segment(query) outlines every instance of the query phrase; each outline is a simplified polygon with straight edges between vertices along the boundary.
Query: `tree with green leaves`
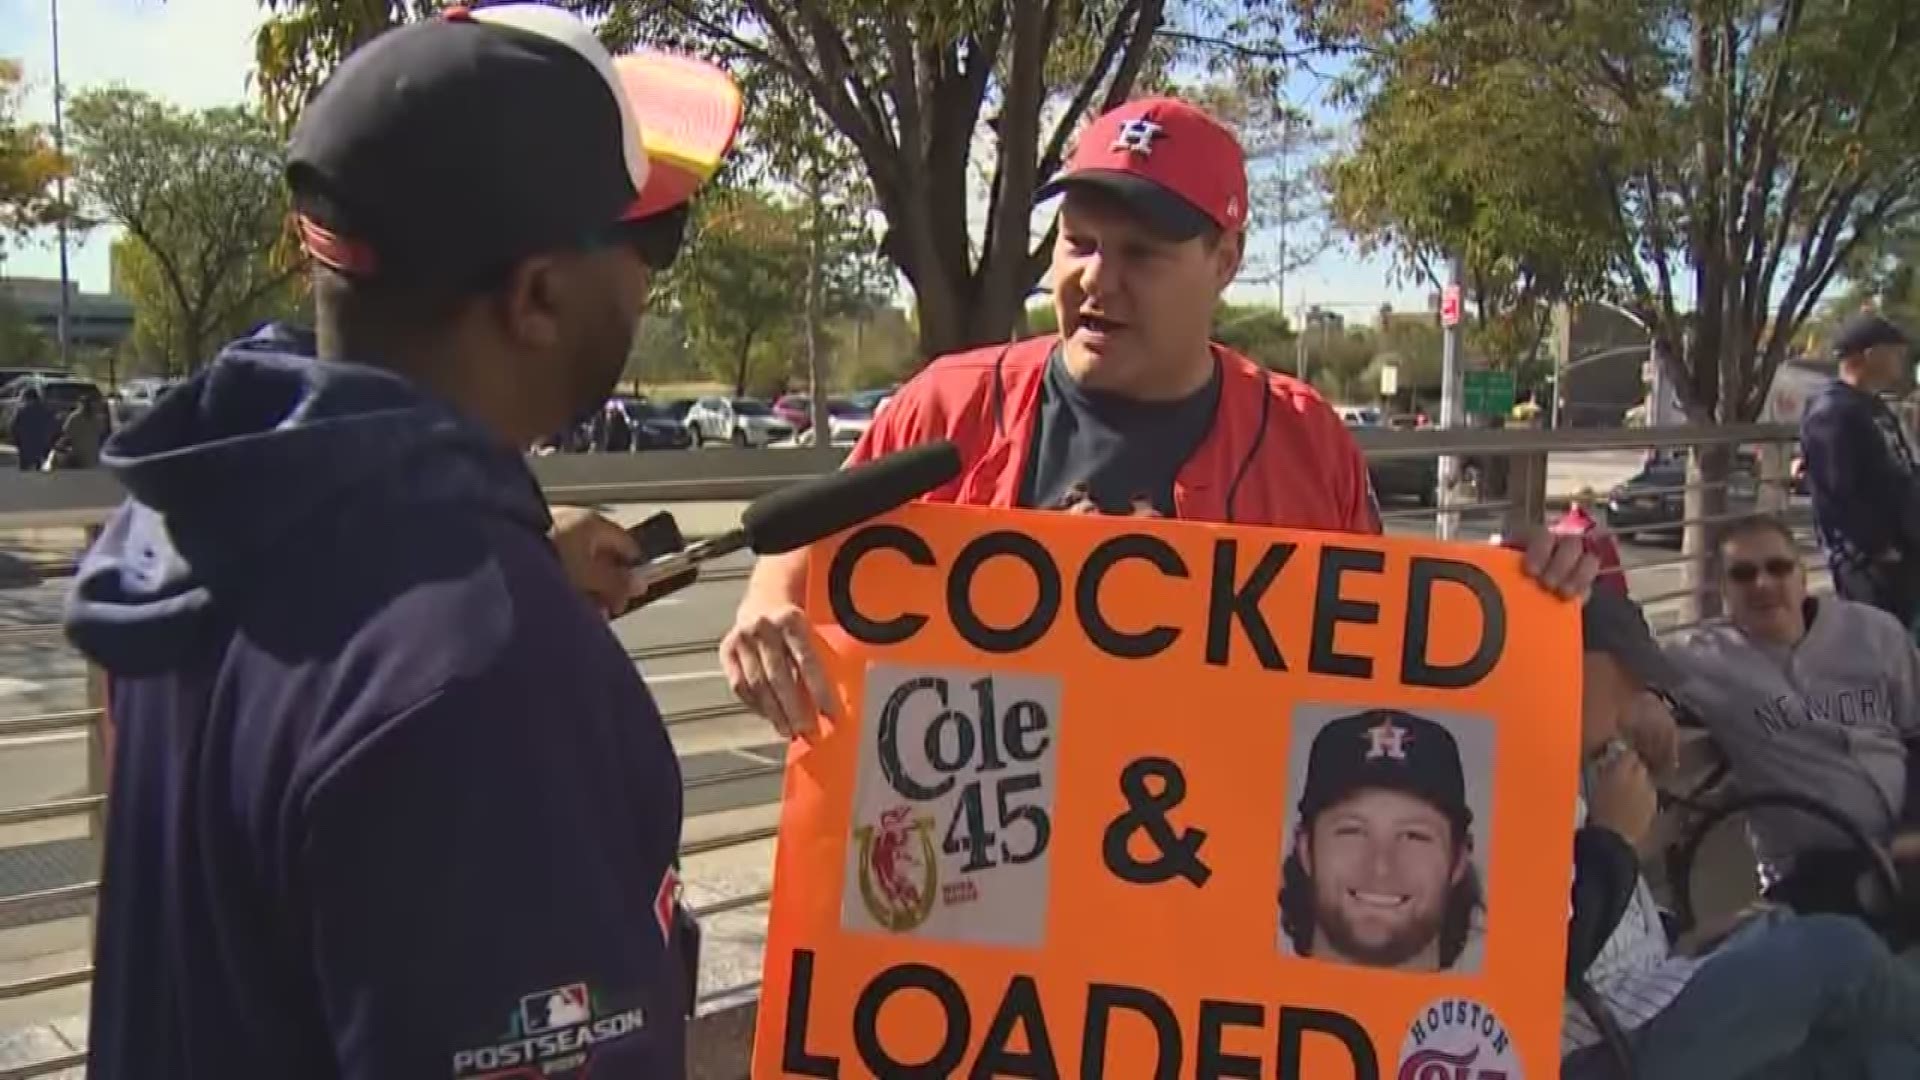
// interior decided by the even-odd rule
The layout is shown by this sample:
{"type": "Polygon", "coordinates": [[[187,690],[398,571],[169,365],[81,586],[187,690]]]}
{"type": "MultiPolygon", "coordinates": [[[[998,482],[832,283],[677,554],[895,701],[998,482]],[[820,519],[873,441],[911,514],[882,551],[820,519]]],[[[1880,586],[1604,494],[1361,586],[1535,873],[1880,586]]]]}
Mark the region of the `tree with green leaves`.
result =
{"type": "Polygon", "coordinates": [[[1359,68],[1363,150],[1344,166],[1339,200],[1347,220],[1412,261],[1455,250],[1509,282],[1544,281],[1561,293],[1609,296],[1648,325],[1690,418],[1701,423],[1745,421],[1756,416],[1793,339],[1837,276],[1867,245],[1920,217],[1920,67],[1911,50],[1920,36],[1920,8],[1903,0],[1626,0],[1607,3],[1531,0],[1518,15],[1511,4],[1469,3],[1408,10],[1377,34],[1359,68]]]}
{"type": "Polygon", "coordinates": [[[133,247],[123,251],[123,280],[151,334],[160,333],[166,371],[191,371],[262,312],[280,310],[303,283],[286,237],[286,186],[280,178],[280,138],[255,112],[238,108],[184,111],[137,91],[115,88],[82,92],[67,112],[75,149],[75,191],[88,216],[120,226],[133,247]]]}
{"type": "MultiPolygon", "coordinates": [[[[1876,240],[1920,218],[1920,6],[1901,0],[1532,0],[1519,4],[1474,0],[1441,5],[1407,4],[1371,36],[1358,68],[1363,134],[1371,123],[1377,147],[1354,165],[1341,193],[1350,219],[1413,259],[1457,251],[1511,283],[1543,279],[1568,294],[1587,292],[1611,299],[1647,326],[1656,351],[1690,421],[1707,425],[1756,418],[1796,336],[1840,273],[1876,240]]],[[[1732,447],[1698,450],[1685,516],[1699,523],[1723,516],[1732,447]]],[[[1704,551],[1711,538],[1704,524],[1688,527],[1688,550],[1704,551]]]]}
{"type": "Polygon", "coordinates": [[[1517,366],[1537,354],[1550,329],[1552,303],[1580,299],[1602,288],[1617,259],[1612,190],[1591,166],[1600,150],[1584,137],[1583,106],[1560,82],[1536,80],[1527,64],[1488,61],[1461,46],[1466,31],[1439,21],[1402,28],[1385,49],[1361,54],[1340,96],[1357,111],[1353,144],[1327,164],[1334,217],[1365,253],[1391,256],[1397,278],[1441,290],[1452,255],[1463,259],[1463,287],[1475,350],[1499,367],[1517,366]]]}
{"type": "MultiPolygon", "coordinates": [[[[1049,259],[1052,235],[1032,235],[1032,195],[1063,161],[1075,131],[1089,115],[1117,105],[1181,60],[1207,67],[1229,57],[1250,64],[1283,64],[1295,43],[1284,33],[1298,0],[908,0],[880,4],[857,0],[569,0],[569,6],[599,20],[600,33],[616,50],[638,44],[680,48],[713,58],[738,74],[749,97],[742,149],[749,155],[792,141],[796,123],[807,140],[823,118],[859,163],[854,174],[887,224],[880,248],[915,291],[921,351],[927,355],[1006,338],[1049,259]],[[983,194],[986,211],[976,237],[970,210],[983,194]]],[[[353,45],[388,25],[437,6],[430,0],[379,0],[370,4],[323,0],[263,0],[274,13],[257,38],[262,88],[281,109],[297,108],[315,81],[353,45]]],[[[805,177],[789,174],[779,180],[798,189],[805,177]]]]}
{"type": "Polygon", "coordinates": [[[55,221],[60,213],[57,182],[66,170],[43,126],[25,121],[20,114],[22,68],[17,62],[0,58],[0,254],[6,242],[55,221]]]}
{"type": "Polygon", "coordinates": [[[135,249],[123,254],[125,282],[149,327],[163,327],[167,370],[192,370],[262,310],[279,311],[302,284],[286,240],[287,197],[281,174],[281,139],[256,113],[238,107],[186,112],[137,91],[107,88],[78,94],[68,111],[77,162],[75,192],[89,215],[120,226],[135,249]]]}
{"type": "Polygon", "coordinates": [[[6,291],[0,289],[0,365],[12,367],[50,366],[57,358],[57,344],[32,321],[14,298],[6,291]]]}
{"type": "Polygon", "coordinates": [[[145,244],[130,235],[115,239],[110,250],[110,291],[133,303],[134,325],[117,358],[125,363],[112,373],[116,377],[140,374],[177,378],[210,357],[213,349],[270,320],[288,320],[309,325],[311,321],[310,295],[299,275],[281,276],[279,286],[259,291],[250,302],[224,308],[209,317],[203,333],[188,326],[189,312],[172,295],[159,260],[145,244]],[[203,350],[184,353],[184,342],[193,336],[206,343],[203,350]]]}
{"type": "MultiPolygon", "coordinates": [[[[796,375],[806,311],[806,282],[813,245],[808,234],[813,222],[809,208],[790,206],[757,191],[724,188],[698,203],[692,227],[693,240],[659,288],[659,295],[684,322],[692,348],[715,377],[733,387],[735,395],[784,386],[796,375]]],[[[861,249],[862,235],[822,223],[819,243],[820,311],[823,320],[852,316],[885,302],[876,287],[871,248],[861,249]]]]}
{"type": "Polygon", "coordinates": [[[759,195],[745,191],[701,201],[692,224],[699,240],[676,261],[669,293],[683,319],[694,351],[717,378],[731,385],[734,396],[745,395],[752,380],[757,345],[763,352],[771,340],[790,333],[801,309],[805,254],[800,217],[759,195]]]}

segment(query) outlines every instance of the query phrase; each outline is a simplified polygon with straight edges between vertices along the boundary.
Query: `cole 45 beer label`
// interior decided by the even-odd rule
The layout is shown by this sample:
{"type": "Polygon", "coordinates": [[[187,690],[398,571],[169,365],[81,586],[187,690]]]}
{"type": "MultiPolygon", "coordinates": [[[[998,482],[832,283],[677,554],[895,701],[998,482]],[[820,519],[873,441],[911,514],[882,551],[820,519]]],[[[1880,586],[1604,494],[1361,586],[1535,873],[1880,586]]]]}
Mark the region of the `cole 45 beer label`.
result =
{"type": "Polygon", "coordinates": [[[1057,678],[962,668],[919,669],[874,663],[866,671],[859,768],[842,901],[842,928],[984,944],[1031,946],[1042,941],[1046,924],[1060,715],[1057,678]]]}

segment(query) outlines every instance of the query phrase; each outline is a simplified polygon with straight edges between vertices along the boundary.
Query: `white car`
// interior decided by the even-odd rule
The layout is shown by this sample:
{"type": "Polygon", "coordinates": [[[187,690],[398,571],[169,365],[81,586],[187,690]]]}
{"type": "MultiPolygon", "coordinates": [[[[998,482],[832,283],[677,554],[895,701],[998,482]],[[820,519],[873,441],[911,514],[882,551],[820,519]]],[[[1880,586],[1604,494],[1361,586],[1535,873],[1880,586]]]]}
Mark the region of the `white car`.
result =
{"type": "Polygon", "coordinates": [[[872,424],[872,414],[860,414],[845,416],[834,415],[829,417],[829,424],[831,444],[838,446],[850,446],[857,442],[872,424]]]}
{"type": "MultiPolygon", "coordinates": [[[[831,445],[849,447],[855,444],[871,425],[874,413],[849,399],[835,398],[828,402],[828,425],[831,445]]],[[[796,437],[795,444],[801,446],[811,446],[817,444],[814,432],[810,429],[796,437]]]]}
{"type": "Polygon", "coordinates": [[[787,439],[794,434],[790,425],[774,415],[766,402],[750,398],[703,397],[697,400],[687,412],[685,424],[697,446],[712,442],[725,442],[737,447],[765,447],[787,439]]]}

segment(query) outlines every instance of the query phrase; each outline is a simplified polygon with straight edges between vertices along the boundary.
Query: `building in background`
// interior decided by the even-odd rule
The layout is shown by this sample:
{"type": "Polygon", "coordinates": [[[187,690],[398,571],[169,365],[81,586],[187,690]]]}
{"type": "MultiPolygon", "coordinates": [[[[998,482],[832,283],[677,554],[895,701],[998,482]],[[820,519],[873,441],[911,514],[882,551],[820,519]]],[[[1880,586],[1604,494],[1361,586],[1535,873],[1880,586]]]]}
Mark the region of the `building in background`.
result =
{"type": "MultiPolygon", "coordinates": [[[[76,284],[69,287],[69,340],[72,350],[94,352],[116,350],[131,333],[134,322],[134,308],[131,302],[116,295],[83,292],[76,284]]],[[[55,279],[24,277],[0,277],[0,296],[57,347],[60,304],[60,282],[55,279]]]]}

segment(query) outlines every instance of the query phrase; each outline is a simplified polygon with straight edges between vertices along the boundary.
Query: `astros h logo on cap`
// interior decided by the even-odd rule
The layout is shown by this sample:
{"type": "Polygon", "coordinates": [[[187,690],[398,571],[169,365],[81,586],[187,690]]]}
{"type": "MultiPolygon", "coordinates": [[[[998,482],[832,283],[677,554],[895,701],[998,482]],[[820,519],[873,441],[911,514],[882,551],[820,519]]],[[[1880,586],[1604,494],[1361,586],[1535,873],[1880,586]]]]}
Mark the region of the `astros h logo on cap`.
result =
{"type": "Polygon", "coordinates": [[[1436,721],[1399,710],[1373,709],[1331,720],[1315,735],[1299,807],[1302,823],[1365,787],[1394,790],[1421,797],[1464,828],[1473,816],[1466,800],[1464,773],[1458,746],[1452,732],[1436,721]]]}
{"type": "Polygon", "coordinates": [[[1037,200],[1045,201],[1079,184],[1100,189],[1123,202],[1159,233],[1177,240],[1189,239],[1211,229],[1232,233],[1246,226],[1247,182],[1244,153],[1236,136],[1225,124],[1191,103],[1165,96],[1131,101],[1093,119],[1079,135],[1063,171],[1038,191],[1037,200]]]}

